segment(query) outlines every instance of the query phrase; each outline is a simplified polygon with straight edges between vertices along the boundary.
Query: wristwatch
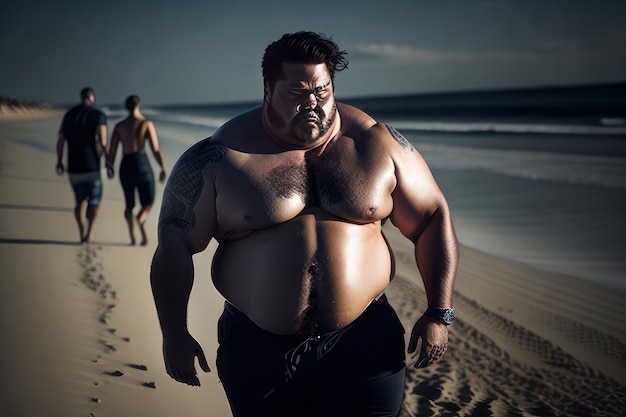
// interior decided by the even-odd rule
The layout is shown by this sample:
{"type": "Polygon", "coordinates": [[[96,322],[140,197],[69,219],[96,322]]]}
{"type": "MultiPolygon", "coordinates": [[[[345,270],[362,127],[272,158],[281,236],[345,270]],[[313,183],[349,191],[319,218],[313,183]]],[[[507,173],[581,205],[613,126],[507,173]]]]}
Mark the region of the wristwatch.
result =
{"type": "Polygon", "coordinates": [[[453,308],[430,307],[426,310],[425,315],[435,318],[439,319],[443,323],[446,325],[450,325],[454,322],[455,318],[455,312],[453,308]]]}

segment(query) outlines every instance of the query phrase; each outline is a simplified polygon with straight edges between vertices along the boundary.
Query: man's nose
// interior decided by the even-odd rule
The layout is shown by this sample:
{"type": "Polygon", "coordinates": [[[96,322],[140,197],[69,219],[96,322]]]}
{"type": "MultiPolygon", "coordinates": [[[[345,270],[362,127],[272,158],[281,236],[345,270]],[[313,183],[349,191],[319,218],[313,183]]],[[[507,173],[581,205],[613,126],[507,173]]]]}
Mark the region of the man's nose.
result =
{"type": "Polygon", "coordinates": [[[317,98],[314,93],[310,92],[307,96],[303,104],[304,109],[310,110],[316,107],[317,105],[317,98]]]}

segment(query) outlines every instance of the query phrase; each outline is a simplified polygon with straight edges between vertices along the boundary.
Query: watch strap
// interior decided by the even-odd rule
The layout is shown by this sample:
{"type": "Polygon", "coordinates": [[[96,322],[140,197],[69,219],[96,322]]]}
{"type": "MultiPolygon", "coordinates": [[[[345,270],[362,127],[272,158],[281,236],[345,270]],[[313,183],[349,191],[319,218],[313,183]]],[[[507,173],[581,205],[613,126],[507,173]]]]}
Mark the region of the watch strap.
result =
{"type": "Polygon", "coordinates": [[[454,322],[455,318],[455,312],[453,308],[429,307],[424,314],[430,317],[436,318],[446,325],[450,325],[454,322]]]}

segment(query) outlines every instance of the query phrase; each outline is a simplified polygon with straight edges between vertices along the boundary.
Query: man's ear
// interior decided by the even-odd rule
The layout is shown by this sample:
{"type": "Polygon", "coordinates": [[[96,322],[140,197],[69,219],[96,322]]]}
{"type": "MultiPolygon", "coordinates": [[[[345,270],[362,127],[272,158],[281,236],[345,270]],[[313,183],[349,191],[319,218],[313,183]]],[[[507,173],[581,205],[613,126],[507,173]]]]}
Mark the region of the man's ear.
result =
{"type": "Polygon", "coordinates": [[[271,93],[269,85],[266,83],[265,82],[264,89],[264,102],[268,104],[270,103],[271,97],[271,93]]]}

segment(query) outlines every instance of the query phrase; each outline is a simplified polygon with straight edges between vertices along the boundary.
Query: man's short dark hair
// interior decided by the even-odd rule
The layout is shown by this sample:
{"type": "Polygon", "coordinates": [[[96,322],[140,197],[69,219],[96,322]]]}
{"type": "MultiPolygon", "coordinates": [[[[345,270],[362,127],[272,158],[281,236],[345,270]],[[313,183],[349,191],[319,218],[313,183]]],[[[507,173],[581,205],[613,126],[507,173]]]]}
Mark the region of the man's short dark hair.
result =
{"type": "Polygon", "coordinates": [[[80,93],[80,98],[83,100],[87,98],[91,95],[95,95],[95,94],[92,88],[88,87],[86,87],[82,89],[80,93]]]}
{"type": "Polygon", "coordinates": [[[126,98],[125,102],[125,106],[128,111],[132,111],[137,107],[140,102],[140,100],[139,96],[135,95],[131,95],[126,98]]]}
{"type": "Polygon", "coordinates": [[[315,64],[326,63],[332,81],[336,71],[342,71],[348,67],[347,51],[341,51],[336,43],[324,35],[308,31],[301,31],[291,34],[285,34],[278,40],[272,43],[266,48],[262,61],[262,71],[264,84],[268,85],[272,91],[276,82],[284,78],[282,67],[282,63],[315,64]]]}

